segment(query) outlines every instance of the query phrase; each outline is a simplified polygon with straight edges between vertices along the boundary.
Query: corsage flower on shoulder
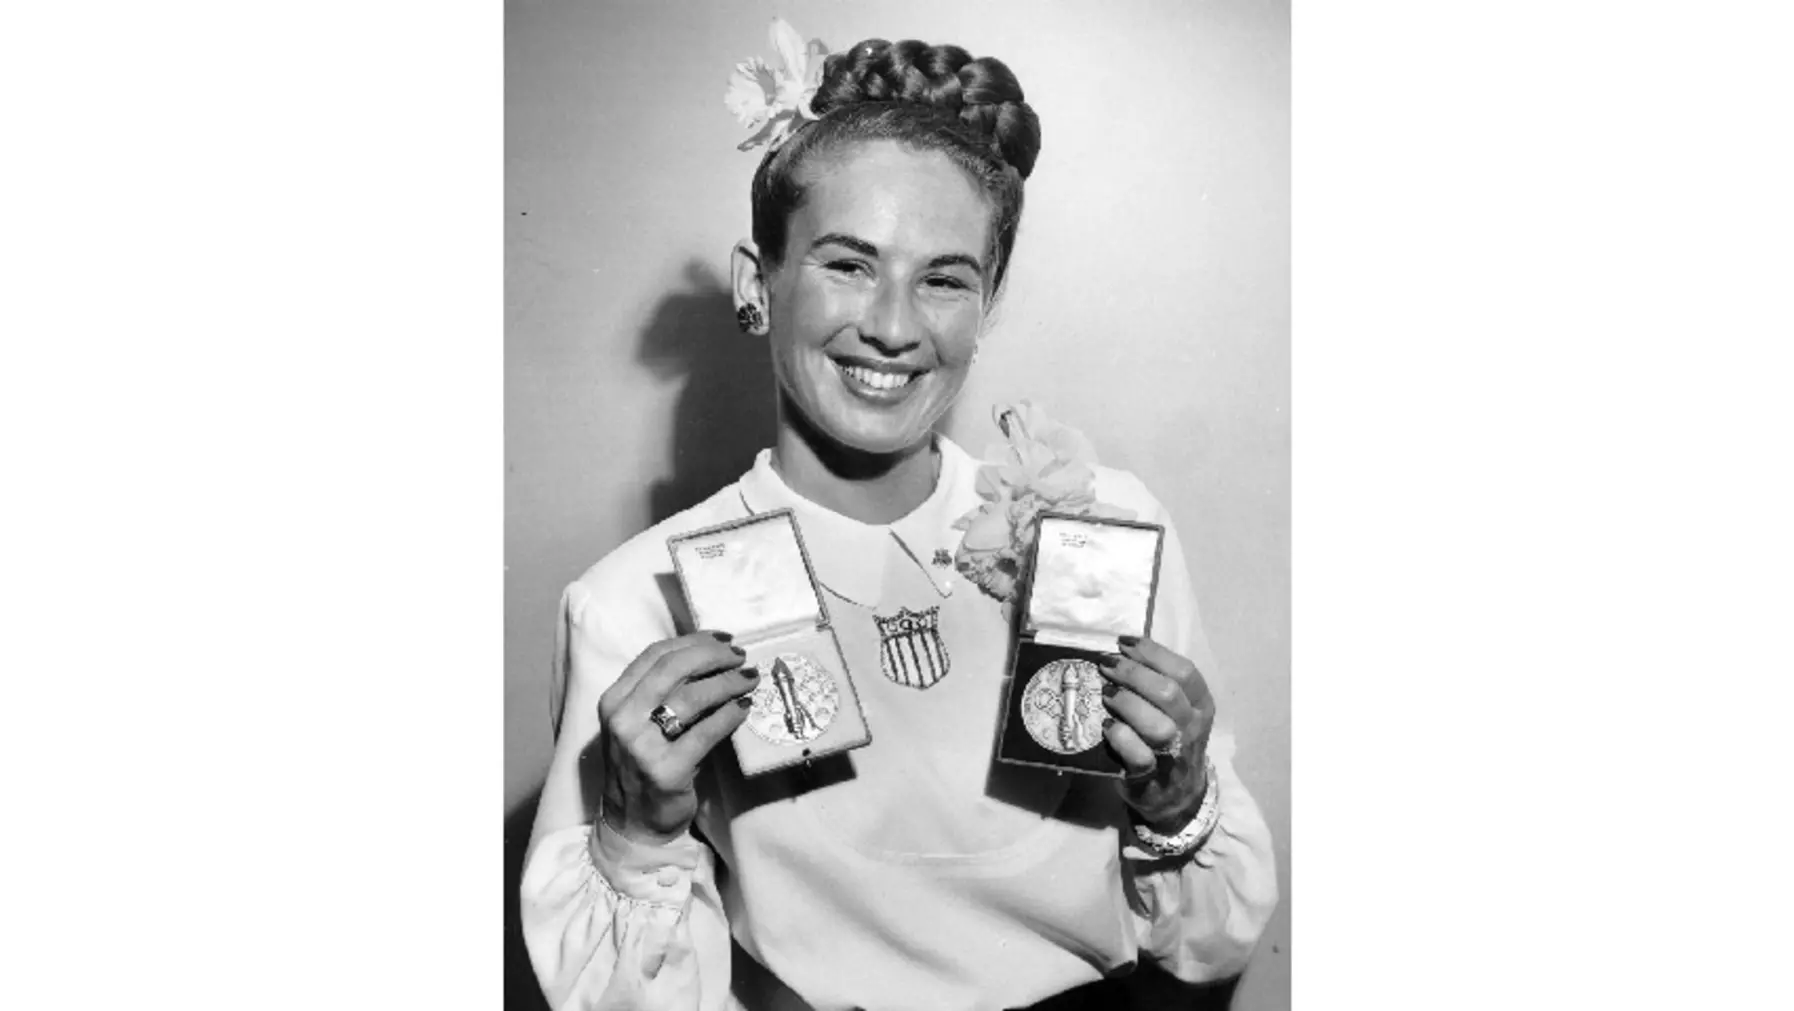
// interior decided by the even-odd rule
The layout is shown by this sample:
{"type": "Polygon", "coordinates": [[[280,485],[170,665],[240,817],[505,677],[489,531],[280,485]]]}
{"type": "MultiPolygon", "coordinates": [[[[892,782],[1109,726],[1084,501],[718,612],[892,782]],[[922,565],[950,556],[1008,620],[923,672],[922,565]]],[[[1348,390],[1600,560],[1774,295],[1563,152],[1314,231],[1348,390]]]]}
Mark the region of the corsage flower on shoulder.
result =
{"type": "Polygon", "coordinates": [[[1134,512],[1097,502],[1094,494],[1096,457],[1090,441],[1074,428],[1054,422],[1026,400],[1014,406],[997,406],[992,413],[1007,442],[988,449],[976,480],[976,489],[984,503],[955,522],[954,528],[966,531],[955,559],[957,570],[989,596],[1003,602],[1005,615],[1011,617],[1018,586],[1037,534],[1039,513],[1052,511],[1112,519],[1132,519],[1134,512]]]}
{"type": "Polygon", "coordinates": [[[820,39],[811,39],[808,43],[785,21],[775,18],[770,29],[771,43],[781,65],[776,71],[757,56],[737,65],[724,98],[727,107],[753,135],[739,145],[737,150],[746,151],[764,143],[776,150],[803,121],[816,119],[811,110],[811,101],[819,87],[828,50],[820,39]]]}

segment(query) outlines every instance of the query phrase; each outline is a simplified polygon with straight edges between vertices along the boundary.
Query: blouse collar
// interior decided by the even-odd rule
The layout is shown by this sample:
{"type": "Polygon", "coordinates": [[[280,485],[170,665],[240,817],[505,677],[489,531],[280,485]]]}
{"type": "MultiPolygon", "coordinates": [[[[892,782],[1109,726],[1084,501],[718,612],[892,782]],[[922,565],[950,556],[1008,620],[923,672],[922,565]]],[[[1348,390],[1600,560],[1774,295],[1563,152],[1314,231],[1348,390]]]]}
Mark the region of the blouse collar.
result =
{"type": "Polygon", "coordinates": [[[964,532],[952,528],[953,522],[979,505],[974,483],[979,463],[952,441],[938,434],[934,437],[941,456],[941,470],[932,494],[912,512],[887,525],[866,524],[818,505],[790,488],[773,468],[770,449],[763,449],[738,486],[742,500],[750,514],[790,508],[796,516],[810,561],[819,581],[836,596],[871,609],[879,604],[888,564],[915,565],[926,577],[942,599],[969,588],[956,573],[952,560],[964,532]]]}

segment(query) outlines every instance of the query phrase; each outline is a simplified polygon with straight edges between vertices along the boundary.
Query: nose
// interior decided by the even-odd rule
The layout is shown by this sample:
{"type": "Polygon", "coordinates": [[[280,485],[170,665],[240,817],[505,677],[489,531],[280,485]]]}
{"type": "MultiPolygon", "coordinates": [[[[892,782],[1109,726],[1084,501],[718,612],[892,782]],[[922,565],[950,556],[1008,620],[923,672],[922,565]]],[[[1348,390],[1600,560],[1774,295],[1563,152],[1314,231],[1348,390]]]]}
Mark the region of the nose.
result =
{"type": "Polygon", "coordinates": [[[895,356],[917,347],[922,341],[926,332],[926,323],[906,286],[885,281],[879,285],[859,327],[861,338],[885,355],[895,356]]]}

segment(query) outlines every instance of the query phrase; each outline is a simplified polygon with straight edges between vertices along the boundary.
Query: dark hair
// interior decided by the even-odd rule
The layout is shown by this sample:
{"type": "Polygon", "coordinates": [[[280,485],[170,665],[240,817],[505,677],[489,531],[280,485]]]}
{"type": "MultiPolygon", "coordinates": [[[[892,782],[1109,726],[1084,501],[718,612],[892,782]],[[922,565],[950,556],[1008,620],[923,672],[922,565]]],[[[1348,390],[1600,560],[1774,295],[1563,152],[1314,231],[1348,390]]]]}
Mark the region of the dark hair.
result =
{"type": "Polygon", "coordinates": [[[809,159],[864,141],[893,140],[914,149],[938,151],[952,159],[985,193],[992,203],[991,248],[986,252],[993,267],[992,294],[1000,290],[1021,217],[1024,179],[1031,173],[1040,148],[1040,125],[1013,73],[996,58],[973,59],[965,50],[952,45],[930,46],[913,39],[892,43],[875,38],[828,57],[811,109],[819,118],[801,128],[761,162],[752,181],[752,235],[767,266],[775,266],[784,260],[789,215],[802,204],[805,194],[800,172],[809,159]]]}

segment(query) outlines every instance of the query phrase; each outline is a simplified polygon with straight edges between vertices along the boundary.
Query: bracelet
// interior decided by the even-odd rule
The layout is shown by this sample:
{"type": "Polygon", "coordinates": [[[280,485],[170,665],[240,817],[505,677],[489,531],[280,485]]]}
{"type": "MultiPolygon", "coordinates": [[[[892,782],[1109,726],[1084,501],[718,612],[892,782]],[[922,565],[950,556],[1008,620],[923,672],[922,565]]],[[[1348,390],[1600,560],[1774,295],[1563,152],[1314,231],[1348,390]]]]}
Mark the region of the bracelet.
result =
{"type": "Polygon", "coordinates": [[[1133,827],[1136,837],[1147,848],[1160,857],[1171,858],[1184,856],[1200,848],[1211,835],[1219,820],[1219,781],[1212,760],[1205,757],[1206,789],[1198,811],[1192,820],[1180,831],[1171,835],[1160,834],[1137,822],[1133,827]]]}

